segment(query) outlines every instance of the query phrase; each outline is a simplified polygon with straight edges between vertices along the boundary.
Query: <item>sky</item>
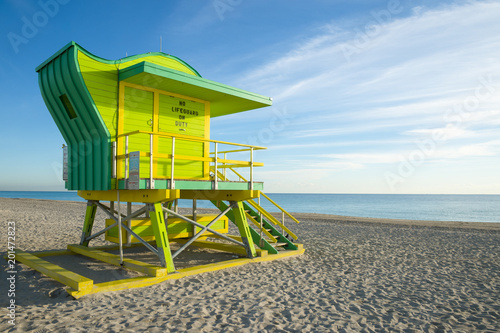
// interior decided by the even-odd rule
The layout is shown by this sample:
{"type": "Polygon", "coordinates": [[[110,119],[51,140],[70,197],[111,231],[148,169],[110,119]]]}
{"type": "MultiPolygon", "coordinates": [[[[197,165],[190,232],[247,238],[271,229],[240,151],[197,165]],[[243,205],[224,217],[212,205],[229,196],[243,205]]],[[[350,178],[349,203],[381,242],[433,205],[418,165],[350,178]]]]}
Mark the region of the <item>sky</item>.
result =
{"type": "Polygon", "coordinates": [[[255,171],[255,180],[264,181],[265,191],[272,193],[343,193],[500,194],[500,2],[495,1],[353,0],[349,1],[249,0],[147,1],[5,0],[0,3],[0,113],[0,190],[65,190],[61,175],[63,140],[41,97],[35,68],[70,41],[75,41],[92,53],[113,60],[136,54],[159,51],[161,46],[163,52],[177,56],[191,65],[205,78],[274,98],[272,107],[211,119],[211,139],[264,146],[269,149],[255,153],[255,160],[266,164],[255,171]]]}

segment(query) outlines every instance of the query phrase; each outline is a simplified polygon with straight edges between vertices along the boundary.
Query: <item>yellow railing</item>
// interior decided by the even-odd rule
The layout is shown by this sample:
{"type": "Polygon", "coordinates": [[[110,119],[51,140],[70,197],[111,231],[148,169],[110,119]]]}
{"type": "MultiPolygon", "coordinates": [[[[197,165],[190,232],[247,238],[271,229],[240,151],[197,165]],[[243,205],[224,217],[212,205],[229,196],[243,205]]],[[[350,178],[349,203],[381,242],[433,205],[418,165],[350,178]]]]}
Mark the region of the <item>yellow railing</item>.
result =
{"type": "MultiPolygon", "coordinates": [[[[154,178],[165,179],[170,179],[170,188],[175,189],[174,174],[176,160],[183,160],[209,163],[209,169],[214,170],[214,175],[217,175],[219,169],[225,170],[227,168],[249,168],[250,177],[249,181],[243,180],[250,183],[250,189],[253,189],[253,168],[263,166],[263,163],[255,162],[253,158],[253,152],[257,150],[262,150],[267,148],[223,141],[200,138],[179,134],[164,132],[153,132],[136,130],[131,132],[121,134],[117,136],[117,140],[113,144],[113,178],[120,179],[128,179],[129,153],[129,141],[140,135],[149,135],[149,152],[140,152],[140,157],[149,157],[149,187],[153,188],[153,182],[154,178]],[[194,156],[178,154],[176,150],[176,141],[183,141],[196,142],[213,145],[215,150],[209,154],[214,156],[194,156]],[[171,153],[166,155],[154,150],[154,138],[167,138],[171,139],[171,153]],[[155,160],[162,159],[170,161],[170,175],[165,174],[154,177],[153,168],[155,160]],[[249,159],[245,160],[229,159],[226,154],[249,152],[249,159]],[[240,148],[224,151],[218,151],[219,145],[235,146],[240,148]],[[224,158],[219,158],[219,154],[224,154],[224,158]],[[120,162],[124,161],[122,169],[120,162]]],[[[211,180],[215,183],[213,188],[218,189],[218,177],[214,176],[211,180]]]]}
{"type": "MultiPolygon", "coordinates": [[[[285,215],[298,224],[300,221],[298,220],[265,194],[261,190],[258,199],[258,204],[252,200],[246,200],[253,208],[257,210],[258,213],[263,215],[274,224],[281,226],[282,230],[287,232],[292,238],[297,239],[297,236],[285,226],[285,215]],[[281,222],[260,206],[260,195],[266,199],[273,205],[281,211],[282,217],[281,222]]],[[[227,168],[232,171],[237,177],[238,175],[239,180],[246,182],[247,181],[243,176],[233,169],[232,167],[227,168]]],[[[226,175],[220,172],[217,172],[217,176],[222,180],[226,180],[228,179],[226,175]]]]}

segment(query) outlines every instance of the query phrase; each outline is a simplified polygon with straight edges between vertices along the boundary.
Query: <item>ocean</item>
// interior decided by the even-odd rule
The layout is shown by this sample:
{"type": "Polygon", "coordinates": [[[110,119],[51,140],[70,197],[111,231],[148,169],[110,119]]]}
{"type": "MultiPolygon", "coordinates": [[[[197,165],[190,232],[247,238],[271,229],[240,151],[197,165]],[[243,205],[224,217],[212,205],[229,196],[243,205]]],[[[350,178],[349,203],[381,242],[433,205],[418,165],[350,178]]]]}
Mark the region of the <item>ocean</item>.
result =
{"type": "MultiPolygon", "coordinates": [[[[444,221],[485,222],[500,222],[500,195],[434,195],[412,194],[302,194],[280,193],[268,193],[267,195],[286,210],[290,212],[317,213],[364,217],[444,221]]],[[[0,197],[13,198],[27,198],[51,200],[84,201],[76,192],[66,191],[62,192],[26,191],[0,191],[0,197]]],[[[262,199],[261,205],[269,211],[279,211],[266,200],[262,199]]],[[[198,201],[198,208],[213,208],[210,202],[204,201],[198,201]]],[[[180,200],[179,207],[191,207],[193,201],[187,200],[180,200]]]]}

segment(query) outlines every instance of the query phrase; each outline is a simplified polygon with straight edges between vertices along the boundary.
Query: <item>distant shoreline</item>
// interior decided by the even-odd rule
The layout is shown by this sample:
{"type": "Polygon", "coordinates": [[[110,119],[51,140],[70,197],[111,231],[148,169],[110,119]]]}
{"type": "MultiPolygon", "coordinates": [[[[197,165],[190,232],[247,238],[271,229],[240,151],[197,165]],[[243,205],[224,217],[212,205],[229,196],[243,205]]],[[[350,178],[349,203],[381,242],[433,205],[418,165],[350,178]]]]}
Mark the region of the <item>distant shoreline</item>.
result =
{"type": "MultiPolygon", "coordinates": [[[[360,223],[381,224],[398,225],[427,227],[450,228],[469,229],[491,230],[500,231],[500,222],[473,222],[451,221],[435,221],[423,220],[401,219],[379,218],[348,216],[329,214],[309,213],[289,212],[300,221],[342,222],[340,223],[360,223]]],[[[10,200],[18,202],[19,200],[24,201],[37,201],[66,204],[74,204],[81,205],[83,210],[86,204],[87,203],[80,201],[42,199],[14,198],[6,198],[0,197],[0,201],[6,202],[10,200]]],[[[202,208],[198,208],[198,211],[216,211],[216,209],[202,208]]],[[[270,213],[278,218],[282,217],[280,213],[270,213]]],[[[181,210],[189,211],[191,208],[180,207],[181,210]]],[[[290,219],[285,219],[290,223],[296,223],[294,222],[290,222],[290,219]]]]}
{"type": "Polygon", "coordinates": [[[300,220],[310,220],[312,221],[319,220],[335,222],[355,222],[359,223],[382,224],[429,227],[450,228],[472,229],[493,230],[500,231],[500,223],[496,222],[473,222],[451,221],[437,221],[421,220],[401,219],[379,218],[361,217],[311,213],[291,213],[300,220]]]}

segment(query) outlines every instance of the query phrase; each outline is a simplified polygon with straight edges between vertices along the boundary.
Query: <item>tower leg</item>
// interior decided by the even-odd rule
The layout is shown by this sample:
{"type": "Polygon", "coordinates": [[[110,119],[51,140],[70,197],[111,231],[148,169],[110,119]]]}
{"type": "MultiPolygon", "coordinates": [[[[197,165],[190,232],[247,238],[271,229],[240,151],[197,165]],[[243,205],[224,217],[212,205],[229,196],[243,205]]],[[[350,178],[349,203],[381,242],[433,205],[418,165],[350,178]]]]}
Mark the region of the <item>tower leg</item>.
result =
{"type": "Polygon", "coordinates": [[[237,206],[232,209],[232,213],[234,214],[234,222],[238,228],[247,252],[247,257],[251,258],[256,257],[256,252],[253,241],[245,214],[245,212],[242,201],[237,202],[237,206]]]}
{"type": "Polygon", "coordinates": [[[162,208],[161,203],[155,203],[153,204],[148,204],[148,208],[151,221],[154,231],[158,254],[162,266],[167,268],[167,273],[173,273],[175,270],[168,239],[167,229],[162,208]]]}
{"type": "Polygon", "coordinates": [[[95,216],[97,209],[97,205],[91,200],[87,201],[87,205],[84,223],[80,245],[89,247],[88,246],[89,242],[90,241],[86,239],[91,235],[94,222],[95,216]]]}

